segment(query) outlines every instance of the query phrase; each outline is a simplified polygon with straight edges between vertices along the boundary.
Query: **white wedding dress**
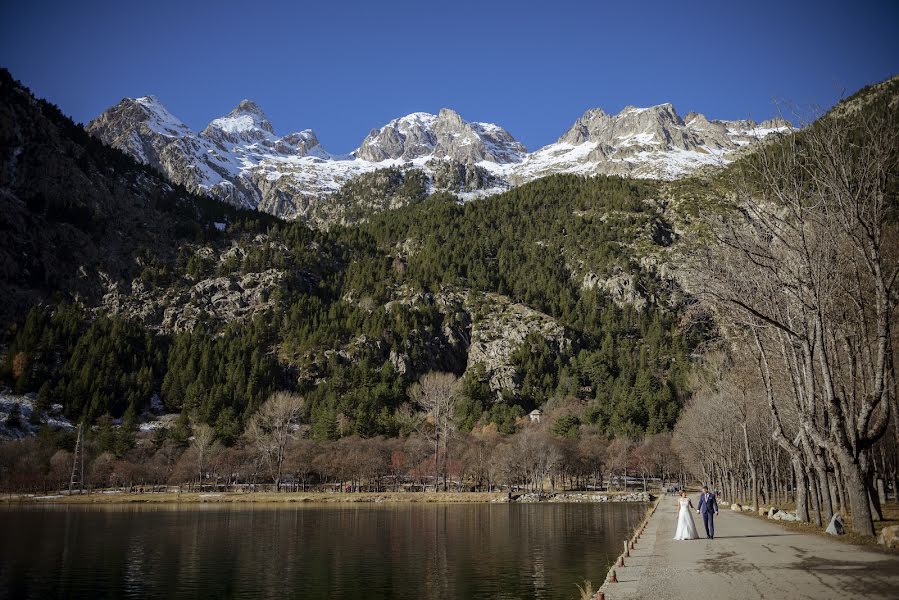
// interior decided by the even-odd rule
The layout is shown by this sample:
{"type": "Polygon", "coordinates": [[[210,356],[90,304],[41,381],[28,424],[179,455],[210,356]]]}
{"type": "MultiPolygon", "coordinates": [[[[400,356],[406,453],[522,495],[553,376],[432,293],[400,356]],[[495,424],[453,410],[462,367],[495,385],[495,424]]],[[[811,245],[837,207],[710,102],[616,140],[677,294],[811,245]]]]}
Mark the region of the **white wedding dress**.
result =
{"type": "Polygon", "coordinates": [[[692,515],[690,508],[690,500],[687,498],[681,498],[679,501],[680,507],[678,515],[678,522],[674,540],[689,540],[698,539],[698,533],[692,515]]]}

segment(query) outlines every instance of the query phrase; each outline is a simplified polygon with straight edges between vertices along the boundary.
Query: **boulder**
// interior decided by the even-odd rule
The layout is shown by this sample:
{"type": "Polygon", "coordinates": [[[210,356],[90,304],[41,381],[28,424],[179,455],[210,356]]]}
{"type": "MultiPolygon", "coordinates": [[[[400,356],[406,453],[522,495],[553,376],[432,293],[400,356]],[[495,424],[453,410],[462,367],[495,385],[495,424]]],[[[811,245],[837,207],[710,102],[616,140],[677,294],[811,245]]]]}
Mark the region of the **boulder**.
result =
{"type": "Polygon", "coordinates": [[[885,527],[880,533],[877,540],[878,544],[885,546],[887,548],[899,548],[899,525],[885,527]]]}
{"type": "Polygon", "coordinates": [[[826,529],[826,533],[833,535],[844,535],[845,531],[844,524],[841,516],[839,513],[835,513],[826,529]]]}
{"type": "Polygon", "coordinates": [[[777,511],[771,518],[774,520],[793,522],[795,522],[799,520],[795,514],[785,511],[777,511]]]}
{"type": "Polygon", "coordinates": [[[767,517],[769,518],[773,518],[773,516],[779,512],[779,511],[780,510],[775,507],[770,507],[767,512],[767,517]]]}
{"type": "Polygon", "coordinates": [[[730,509],[733,511],[738,512],[742,512],[743,508],[739,503],[734,503],[730,505],[730,509]]]}

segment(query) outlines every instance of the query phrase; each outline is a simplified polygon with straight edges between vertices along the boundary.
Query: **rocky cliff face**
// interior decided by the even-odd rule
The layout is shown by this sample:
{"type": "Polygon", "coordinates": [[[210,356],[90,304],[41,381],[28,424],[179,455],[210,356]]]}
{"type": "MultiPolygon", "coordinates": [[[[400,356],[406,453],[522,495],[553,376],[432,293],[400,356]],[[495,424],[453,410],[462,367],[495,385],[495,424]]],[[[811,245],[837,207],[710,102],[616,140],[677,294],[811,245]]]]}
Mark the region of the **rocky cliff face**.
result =
{"type": "Polygon", "coordinates": [[[450,109],[444,108],[436,116],[428,113],[415,113],[392,121],[379,130],[373,130],[354,154],[361,159],[376,162],[392,159],[409,160],[424,157],[441,159],[446,158],[465,163],[476,163],[483,161],[498,163],[519,163],[526,153],[526,148],[501,127],[490,123],[472,123],[464,121],[459,114],[450,109]]]}
{"type": "MultiPolygon", "coordinates": [[[[86,130],[104,142],[165,173],[174,182],[237,206],[255,209],[290,219],[298,218],[326,226],[336,221],[322,221],[322,215],[341,215],[343,210],[330,208],[330,196],[344,187],[351,179],[385,168],[417,169],[434,178],[432,189],[472,195],[507,189],[505,182],[475,166],[479,162],[507,163],[520,160],[526,149],[502,128],[489,123],[467,123],[455,112],[444,108],[437,116],[419,112],[393,121],[370,135],[352,156],[333,156],[323,149],[312,129],[279,137],[258,104],[245,99],[231,113],[211,121],[199,134],[194,132],[151,96],[134,99],[126,98],[90,122],[86,130]]],[[[403,204],[401,198],[382,205],[403,204]]]]}
{"type": "MultiPolygon", "coordinates": [[[[506,130],[492,123],[470,122],[446,107],[437,114],[412,113],[373,130],[350,156],[329,155],[311,129],[279,137],[259,106],[246,99],[227,115],[213,120],[197,134],[165,109],[156,97],[124,99],[88,124],[88,131],[103,141],[156,168],[194,192],[204,193],[235,205],[324,226],[341,221],[347,198],[332,196],[354,178],[384,168],[418,169],[428,178],[430,191],[447,190],[465,199],[495,193],[536,178],[555,173],[605,174],[672,179],[708,165],[724,164],[749,144],[773,133],[790,131],[789,124],[780,120],[763,122],[710,120],[695,112],[682,118],[670,103],[647,108],[628,107],[613,116],[598,108],[587,111],[556,142],[531,153],[506,130]]],[[[391,200],[377,203],[383,209],[397,203],[391,200]]],[[[362,205],[349,211],[361,213],[362,205]]]]}
{"type": "MultiPolygon", "coordinates": [[[[181,224],[195,231],[211,230],[237,211],[174,189],[168,180],[116,150],[97,142],[50,104],[35,98],[5,70],[0,69],[0,229],[3,233],[0,248],[0,323],[20,316],[29,307],[58,292],[65,292],[85,303],[93,302],[103,291],[95,274],[104,272],[126,281],[141,269],[136,258],[144,249],[153,249],[166,258],[178,244],[181,224]]],[[[128,154],[184,166],[189,172],[193,154],[185,137],[190,131],[181,123],[158,108],[160,104],[151,98],[120,105],[121,117],[142,123],[141,136],[105,129],[128,154]],[[182,144],[154,146],[153,139],[180,139],[182,144]],[[181,152],[178,160],[167,158],[181,152]]]]}
{"type": "Polygon", "coordinates": [[[203,279],[189,286],[173,286],[162,290],[150,289],[139,279],[133,280],[129,290],[122,290],[118,284],[112,284],[103,299],[103,311],[141,321],[150,329],[164,333],[179,333],[193,330],[201,321],[218,325],[236,322],[245,322],[257,314],[274,307],[274,292],[279,288],[285,272],[273,269],[263,271],[243,274],[231,274],[203,279]]]}
{"type": "Polygon", "coordinates": [[[469,302],[475,306],[475,317],[471,332],[471,341],[467,358],[467,368],[483,365],[490,387],[499,397],[503,391],[518,392],[521,378],[512,361],[513,355],[530,335],[536,335],[550,343],[560,355],[567,355],[571,349],[571,339],[563,326],[550,316],[508,299],[498,294],[474,295],[469,302]]]}
{"type": "Polygon", "coordinates": [[[532,153],[509,176],[516,183],[553,173],[566,172],[594,175],[599,174],[668,179],[675,179],[704,166],[727,164],[740,149],[773,133],[785,133],[792,129],[787,122],[780,120],[766,121],[760,124],[747,120],[735,121],[709,120],[702,114],[691,112],[683,119],[669,102],[648,108],[627,107],[617,114],[609,114],[599,108],[588,110],[555,142],[532,153]]]}
{"type": "MultiPolygon", "coordinates": [[[[149,330],[169,334],[191,331],[201,322],[215,326],[246,321],[275,307],[275,299],[287,276],[285,270],[263,265],[245,269],[248,248],[289,259],[290,252],[283,244],[272,241],[267,235],[258,234],[252,238],[210,245],[190,245],[190,252],[197,264],[204,265],[196,272],[186,273],[159,287],[139,276],[128,282],[103,277],[104,291],[99,307],[100,312],[119,315],[140,322],[149,330]]],[[[314,287],[314,275],[294,272],[291,285],[314,287]]]]}
{"type": "MultiPolygon", "coordinates": [[[[504,393],[516,394],[520,388],[520,376],[513,362],[513,355],[530,335],[535,335],[547,341],[562,355],[571,352],[572,342],[570,335],[560,323],[550,316],[511,300],[500,294],[453,288],[444,288],[435,293],[422,292],[405,288],[397,291],[397,299],[386,305],[389,311],[392,304],[402,304],[413,307],[431,305],[444,315],[444,328],[438,335],[425,337],[429,352],[416,354],[437,357],[456,356],[456,369],[473,370],[482,367],[489,386],[499,400],[504,393]]],[[[414,351],[410,347],[400,352],[394,351],[389,358],[397,372],[404,374],[413,366],[409,355],[414,351]]]]}
{"type": "Polygon", "coordinates": [[[297,210],[295,194],[276,185],[281,176],[275,164],[305,157],[328,158],[311,129],[278,137],[262,110],[252,101],[244,100],[227,115],[213,120],[203,131],[196,133],[174,116],[153,96],[134,99],[126,98],[88,124],[87,131],[106,143],[163,172],[174,182],[183,185],[190,191],[207,194],[237,206],[260,210],[281,216],[289,216],[297,210]]]}

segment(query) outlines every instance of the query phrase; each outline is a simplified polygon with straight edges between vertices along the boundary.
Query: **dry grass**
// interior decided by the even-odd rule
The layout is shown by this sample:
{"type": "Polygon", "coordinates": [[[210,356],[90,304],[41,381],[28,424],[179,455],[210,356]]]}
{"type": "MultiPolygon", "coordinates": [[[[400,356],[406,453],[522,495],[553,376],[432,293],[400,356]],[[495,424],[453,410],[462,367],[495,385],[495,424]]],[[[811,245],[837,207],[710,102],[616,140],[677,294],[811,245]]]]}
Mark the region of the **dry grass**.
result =
{"type": "Polygon", "coordinates": [[[585,580],[583,586],[575,584],[579,592],[580,596],[579,595],[580,600],[593,600],[595,592],[592,583],[589,581],[585,580]]]}

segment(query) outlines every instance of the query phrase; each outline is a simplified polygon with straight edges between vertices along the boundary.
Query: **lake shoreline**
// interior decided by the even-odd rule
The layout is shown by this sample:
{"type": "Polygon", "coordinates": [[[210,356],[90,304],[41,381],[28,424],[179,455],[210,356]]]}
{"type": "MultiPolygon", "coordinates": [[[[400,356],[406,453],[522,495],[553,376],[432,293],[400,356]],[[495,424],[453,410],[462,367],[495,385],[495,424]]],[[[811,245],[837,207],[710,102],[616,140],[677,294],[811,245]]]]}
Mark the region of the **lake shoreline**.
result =
{"type": "Polygon", "coordinates": [[[259,503],[272,504],[311,503],[331,504],[380,503],[408,504],[413,503],[443,503],[454,504],[477,503],[595,503],[647,502],[655,498],[640,492],[565,492],[537,494],[529,493],[513,495],[511,501],[507,492],[299,492],[145,492],[101,491],[78,495],[48,494],[43,495],[13,494],[0,496],[2,504],[86,504],[90,505],[107,504],[199,504],[259,503]]]}

